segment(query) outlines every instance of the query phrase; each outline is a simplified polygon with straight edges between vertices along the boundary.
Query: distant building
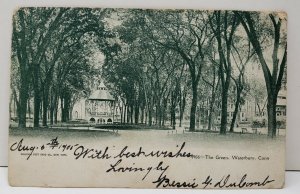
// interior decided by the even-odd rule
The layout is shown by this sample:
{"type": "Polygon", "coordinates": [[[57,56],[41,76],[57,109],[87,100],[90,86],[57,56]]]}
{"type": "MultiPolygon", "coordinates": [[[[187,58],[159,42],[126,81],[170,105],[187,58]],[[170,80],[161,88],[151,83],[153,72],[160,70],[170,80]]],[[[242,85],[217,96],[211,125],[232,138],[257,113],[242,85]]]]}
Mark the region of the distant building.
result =
{"type": "Polygon", "coordinates": [[[120,119],[120,115],[117,110],[116,104],[116,100],[111,94],[107,88],[103,83],[99,83],[101,84],[92,93],[87,99],[83,99],[79,101],[79,102],[75,104],[72,113],[72,118],[75,119],[80,119],[87,120],[89,123],[108,124],[118,121],[120,119]]]}
{"type": "MultiPolygon", "coordinates": [[[[249,123],[250,124],[255,120],[257,120],[261,122],[267,122],[267,104],[265,104],[263,109],[261,113],[259,113],[258,109],[255,107],[257,106],[254,100],[252,99],[247,99],[244,104],[240,106],[236,120],[236,123],[239,124],[243,123],[245,124],[249,123]]],[[[276,111],[276,115],[277,121],[282,121],[285,125],[286,119],[286,106],[287,102],[286,97],[286,86],[284,85],[280,91],[279,91],[277,99],[276,111]]],[[[227,121],[229,124],[232,120],[234,110],[235,106],[234,103],[229,100],[227,112],[227,121]]],[[[218,111],[215,121],[216,124],[220,124],[221,120],[221,111],[218,111]]],[[[265,99],[265,103],[267,103],[267,99],[265,99]]]]}
{"type": "Polygon", "coordinates": [[[276,113],[276,117],[277,115],[278,120],[282,121],[286,119],[286,105],[287,103],[286,96],[283,92],[279,92],[277,100],[276,113]]]}

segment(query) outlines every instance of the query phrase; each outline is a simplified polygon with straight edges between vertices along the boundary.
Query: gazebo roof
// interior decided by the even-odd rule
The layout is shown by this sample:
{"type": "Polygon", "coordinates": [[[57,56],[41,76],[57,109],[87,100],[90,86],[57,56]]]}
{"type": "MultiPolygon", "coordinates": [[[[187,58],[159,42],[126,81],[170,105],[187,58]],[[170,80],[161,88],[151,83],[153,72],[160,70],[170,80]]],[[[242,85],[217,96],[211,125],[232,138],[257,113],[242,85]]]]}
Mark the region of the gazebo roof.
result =
{"type": "Polygon", "coordinates": [[[106,87],[103,83],[100,83],[100,86],[93,92],[92,93],[88,99],[90,100],[107,101],[115,101],[115,99],[110,93],[106,87]]]}

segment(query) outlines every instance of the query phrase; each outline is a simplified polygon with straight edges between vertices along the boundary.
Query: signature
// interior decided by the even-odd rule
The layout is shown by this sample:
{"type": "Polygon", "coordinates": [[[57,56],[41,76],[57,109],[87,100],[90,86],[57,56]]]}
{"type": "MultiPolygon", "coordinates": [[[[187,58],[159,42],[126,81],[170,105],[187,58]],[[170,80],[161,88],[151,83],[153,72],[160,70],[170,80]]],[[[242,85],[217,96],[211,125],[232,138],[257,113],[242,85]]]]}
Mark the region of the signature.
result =
{"type": "Polygon", "coordinates": [[[162,187],[163,188],[169,187],[178,188],[197,188],[198,186],[198,184],[194,181],[196,181],[195,177],[192,181],[188,182],[189,181],[182,181],[182,182],[174,180],[172,180],[165,175],[166,174],[162,174],[158,177],[159,178],[151,183],[156,184],[156,188],[162,187]]]}
{"type": "MultiPolygon", "coordinates": [[[[247,181],[247,174],[243,175],[240,180],[236,181],[231,181],[230,179],[231,175],[230,174],[226,176],[223,176],[220,180],[216,181],[213,180],[210,175],[208,176],[207,177],[205,181],[200,184],[204,185],[203,188],[204,189],[208,187],[217,188],[250,188],[255,186],[258,187],[263,187],[270,183],[274,182],[276,180],[270,179],[270,176],[266,176],[263,180],[259,181],[247,181]]],[[[172,180],[165,175],[166,174],[161,174],[158,178],[158,179],[152,182],[156,185],[156,188],[160,188],[160,187],[164,188],[168,187],[177,188],[196,188],[199,186],[195,178],[190,181],[182,181],[172,180]]]]}
{"type": "Polygon", "coordinates": [[[212,186],[215,188],[250,188],[254,186],[261,187],[262,187],[270,183],[276,181],[272,179],[271,180],[269,176],[266,176],[263,180],[259,181],[248,181],[246,180],[248,175],[246,174],[244,174],[240,180],[236,181],[231,181],[230,179],[231,175],[229,173],[226,177],[224,176],[218,181],[216,182],[215,183],[211,177],[212,176],[208,176],[204,182],[202,182],[203,188],[205,188],[208,186],[212,186]]]}

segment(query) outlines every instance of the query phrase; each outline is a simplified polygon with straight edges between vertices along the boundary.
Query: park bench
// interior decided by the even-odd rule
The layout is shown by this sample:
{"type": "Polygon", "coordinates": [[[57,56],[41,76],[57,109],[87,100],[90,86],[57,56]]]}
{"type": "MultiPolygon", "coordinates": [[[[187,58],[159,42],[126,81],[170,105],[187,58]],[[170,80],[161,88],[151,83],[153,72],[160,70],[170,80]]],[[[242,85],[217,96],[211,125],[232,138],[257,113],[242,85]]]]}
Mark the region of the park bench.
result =
{"type": "Polygon", "coordinates": [[[248,128],[242,128],[242,133],[244,133],[248,132],[247,129],[248,128]]]}
{"type": "Polygon", "coordinates": [[[252,128],[253,134],[257,134],[258,131],[257,128],[252,128]]]}

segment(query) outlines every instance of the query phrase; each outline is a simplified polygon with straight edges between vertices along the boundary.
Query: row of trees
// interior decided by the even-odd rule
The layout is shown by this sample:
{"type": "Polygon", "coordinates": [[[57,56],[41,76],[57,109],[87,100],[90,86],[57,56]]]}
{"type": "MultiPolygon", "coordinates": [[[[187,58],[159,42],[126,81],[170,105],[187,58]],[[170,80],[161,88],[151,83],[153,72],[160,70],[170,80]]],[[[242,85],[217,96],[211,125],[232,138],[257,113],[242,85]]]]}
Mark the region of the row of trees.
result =
{"type": "Polygon", "coordinates": [[[80,9],[72,8],[21,8],[14,13],[13,20],[12,47],[11,87],[12,91],[12,96],[17,106],[17,112],[19,127],[26,127],[26,112],[33,113],[34,123],[34,127],[38,127],[41,119],[43,127],[47,125],[48,114],[50,114],[50,123],[52,124],[57,121],[59,105],[61,110],[61,121],[67,121],[71,117],[70,113],[73,105],[79,97],[89,94],[89,80],[97,73],[95,65],[91,63],[91,59],[99,46],[104,44],[104,37],[108,37],[111,35],[104,30],[104,23],[102,20],[106,14],[105,10],[80,9]],[[30,102],[32,98],[34,110],[30,110],[30,102]]]}
{"type": "Polygon", "coordinates": [[[284,14],[278,13],[266,13],[231,11],[218,11],[174,10],[163,11],[157,10],[117,10],[119,25],[113,27],[113,31],[116,36],[114,41],[120,46],[113,52],[106,53],[105,62],[103,66],[102,75],[110,86],[116,91],[116,95],[121,97],[127,113],[127,119],[123,118],[123,122],[142,122],[147,121],[150,126],[153,122],[152,118],[159,125],[164,125],[165,118],[169,117],[173,128],[176,123],[176,112],[179,112],[180,126],[183,117],[186,104],[190,100],[189,125],[190,130],[194,131],[196,127],[197,111],[197,105],[205,104],[209,107],[208,116],[208,129],[211,129],[216,108],[220,107],[221,117],[220,133],[225,134],[227,129],[228,105],[229,96],[235,101],[235,108],[229,131],[233,131],[240,106],[244,101],[245,93],[250,93],[251,87],[246,75],[251,74],[251,65],[261,65],[265,81],[265,87],[267,91],[268,135],[272,136],[276,135],[276,106],[277,96],[280,89],[286,66],[286,20],[284,14]],[[233,99],[231,94],[235,93],[233,99]]]}
{"type": "MultiPolygon", "coordinates": [[[[220,134],[225,134],[227,126],[228,99],[235,102],[235,108],[229,131],[233,131],[240,107],[244,103],[246,94],[252,94],[256,102],[262,101],[260,95],[267,91],[268,134],[273,137],[276,133],[276,107],[277,99],[286,67],[286,22],[285,15],[281,13],[266,13],[231,11],[161,10],[142,10],[71,8],[20,8],[13,16],[11,85],[12,97],[16,103],[19,126],[26,127],[26,113],[32,111],[34,115],[34,126],[38,127],[42,119],[42,125],[47,126],[49,114],[51,124],[57,121],[58,110],[61,109],[61,121],[67,121],[71,117],[70,113],[75,102],[81,97],[89,94],[91,83],[94,77],[100,74],[98,54],[100,51],[105,56],[101,71],[102,77],[124,104],[122,122],[147,122],[150,126],[154,122],[159,125],[164,125],[167,117],[175,128],[178,112],[180,125],[185,114],[185,110],[189,107],[189,129],[194,132],[196,126],[196,122],[203,107],[208,107],[208,115],[206,119],[208,123],[208,129],[212,128],[214,117],[217,112],[221,112],[220,134]],[[249,82],[250,69],[255,65],[260,65],[265,82],[262,91],[249,82]],[[33,111],[29,109],[33,98],[33,111]]],[[[258,81],[256,85],[262,84],[258,81]]]]}

